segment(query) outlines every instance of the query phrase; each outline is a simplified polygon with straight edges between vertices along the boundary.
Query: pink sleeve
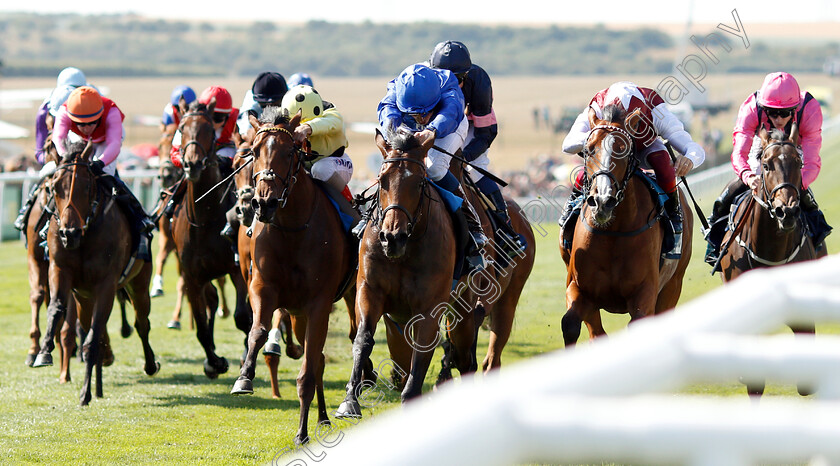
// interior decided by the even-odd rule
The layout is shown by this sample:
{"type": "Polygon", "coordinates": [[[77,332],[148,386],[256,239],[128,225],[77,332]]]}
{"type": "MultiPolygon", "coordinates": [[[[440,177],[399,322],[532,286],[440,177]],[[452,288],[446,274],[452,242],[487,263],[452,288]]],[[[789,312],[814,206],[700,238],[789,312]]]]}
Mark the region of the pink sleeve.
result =
{"type": "Polygon", "coordinates": [[[105,149],[99,158],[105,165],[109,165],[116,160],[120,152],[122,142],[123,130],[121,114],[116,109],[112,109],[108,114],[106,121],[105,149]]]}
{"type": "Polygon", "coordinates": [[[822,112],[819,104],[815,99],[810,101],[806,106],[803,113],[802,120],[799,124],[800,144],[802,149],[803,157],[802,182],[803,188],[807,188],[818,176],[821,166],[821,158],[819,154],[822,142],[821,129],[823,121],[822,112]]]}
{"type": "Polygon", "coordinates": [[[750,95],[740,107],[733,132],[733,150],[731,156],[732,165],[736,175],[744,181],[745,175],[752,173],[748,163],[749,152],[756,129],[759,123],[754,99],[754,95],[750,95]]]}
{"type": "Polygon", "coordinates": [[[55,145],[59,156],[64,156],[66,152],[65,145],[71,122],[66,112],[66,109],[63,105],[59,110],[55,120],[52,136],[55,145]]]}

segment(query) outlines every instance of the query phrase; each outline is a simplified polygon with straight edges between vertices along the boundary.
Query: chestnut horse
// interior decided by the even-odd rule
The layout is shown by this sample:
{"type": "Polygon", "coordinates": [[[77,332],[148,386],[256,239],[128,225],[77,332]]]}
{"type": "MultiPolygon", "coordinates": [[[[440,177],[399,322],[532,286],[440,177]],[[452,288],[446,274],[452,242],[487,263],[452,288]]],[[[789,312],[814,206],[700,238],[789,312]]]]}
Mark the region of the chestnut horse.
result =
{"type": "MultiPolygon", "coordinates": [[[[743,273],[753,269],[776,266],[815,259],[828,253],[824,249],[818,255],[801,219],[800,190],[802,183],[801,169],[803,162],[797,148],[799,143],[798,130],[795,124],[790,139],[783,131],[774,130],[769,134],[763,128],[760,135],[762,145],[760,159],[761,168],[758,188],[751,193],[751,197],[740,203],[733,217],[737,226],[732,226],[723,239],[723,244],[728,244],[721,257],[721,277],[724,282],[732,281],[743,273]]],[[[762,395],[764,390],[764,381],[747,383],[747,390],[750,395],[762,395]]],[[[814,334],[814,325],[800,325],[790,326],[795,334],[814,334]]],[[[800,394],[805,395],[811,391],[807,388],[799,387],[800,394]]]]}
{"type": "MultiPolygon", "coordinates": [[[[344,400],[335,414],[339,417],[359,418],[362,414],[358,398],[363,388],[363,366],[369,358],[374,344],[374,335],[378,321],[385,315],[388,346],[407,378],[401,396],[403,402],[419,396],[435,349],[440,340],[439,321],[447,312],[456,258],[456,230],[439,193],[428,182],[424,158],[435,140],[431,139],[421,144],[412,133],[396,131],[389,135],[389,143],[377,132],[376,143],[384,158],[378,179],[379,184],[377,209],[366,228],[359,252],[358,291],[356,305],[359,322],[353,346],[354,361],[344,400]],[[407,345],[411,347],[410,357],[400,356],[407,345]]],[[[475,324],[473,312],[466,312],[449,330],[452,343],[453,360],[462,375],[475,371],[475,324]]]]}
{"type": "Polygon", "coordinates": [[[237,296],[234,318],[237,327],[245,333],[251,325],[251,315],[246,286],[229,243],[219,235],[225,223],[225,214],[227,207],[224,203],[226,192],[222,189],[210,190],[223,179],[215,144],[215,133],[213,125],[214,99],[207,106],[196,101],[187,108],[183,101],[181,107],[182,117],[179,127],[181,134],[181,153],[185,174],[186,190],[183,201],[178,205],[172,219],[171,228],[179,260],[184,286],[183,290],[187,297],[195,323],[197,337],[205,352],[204,371],[208,378],[214,379],[229,369],[227,359],[216,355],[213,333],[216,312],[219,302],[218,294],[211,281],[221,276],[228,275],[235,287],[237,296]],[[206,193],[207,195],[200,204],[195,201],[206,193]]]}
{"type": "MultiPolygon", "coordinates": [[[[172,195],[176,185],[184,179],[183,169],[174,165],[170,158],[174,128],[170,131],[164,131],[158,144],[159,164],[159,177],[162,190],[160,202],[156,210],[162,210],[172,195]]],[[[161,214],[158,223],[159,232],[158,253],[155,258],[155,271],[151,293],[151,297],[160,297],[164,295],[163,284],[163,271],[167,258],[175,249],[175,244],[171,230],[171,219],[166,215],[161,214]]],[[[180,262],[177,266],[179,277],[176,287],[177,296],[172,318],[168,326],[175,329],[180,329],[180,319],[183,300],[183,280],[180,276],[180,262]]],[[[224,290],[226,279],[220,276],[216,281],[220,298],[220,306],[218,310],[220,317],[226,317],[230,314],[224,290]]],[[[191,330],[193,327],[193,321],[190,317],[189,324],[191,330]]]]}
{"type": "Polygon", "coordinates": [[[586,323],[591,339],[605,334],[601,320],[600,309],[615,313],[629,313],[632,321],[669,310],[677,304],[681,291],[682,283],[691,253],[693,216],[681,191],[680,196],[683,214],[682,254],[679,259],[661,260],[664,231],[648,187],[635,173],[638,161],[633,152],[633,134],[637,134],[642,121],[639,111],[626,115],[624,110],[614,106],[604,108],[604,119],[598,119],[592,109],[589,113],[591,131],[584,147],[587,180],[584,192],[587,196],[575,229],[571,251],[563,250],[561,233],[561,253],[567,265],[566,295],[567,311],[562,320],[562,331],[566,346],[574,346],[580,335],[582,321],[586,323]]]}
{"type": "Polygon", "coordinates": [[[300,421],[295,444],[308,442],[308,413],[313,398],[317,392],[319,424],[329,423],[323,391],[323,376],[325,361],[323,351],[333,302],[339,294],[345,299],[351,319],[351,332],[355,321],[354,306],[355,288],[351,286],[344,292],[345,281],[355,270],[355,245],[350,241],[326,194],[304,170],[304,152],[294,142],[293,134],[300,121],[300,113],[289,119],[284,109],[268,106],[258,121],[252,114],[249,121],[257,131],[253,142],[255,191],[253,201],[256,219],[250,244],[252,263],[250,294],[254,314],[253,323],[249,334],[247,356],[232,390],[231,394],[252,394],[257,352],[265,344],[274,311],[279,308],[287,309],[291,315],[294,332],[304,348],[303,360],[297,380],[297,389],[300,402],[300,421]]]}
{"type": "Polygon", "coordinates": [[[86,365],[86,374],[80,396],[81,405],[87,405],[91,399],[91,379],[93,368],[96,367],[96,397],[102,397],[102,353],[106,325],[118,290],[125,290],[135,309],[135,327],[142,343],[145,360],[144,372],[152,376],[160,369],[148,340],[150,303],[148,291],[152,270],[151,263],[132,259],[130,221],[117,205],[115,199],[98,184],[89,163],[94,146],[78,143],[70,146],[49,183],[51,191],[55,199],[56,212],[50,226],[48,240],[50,264],[49,277],[51,296],[47,326],[41,351],[36,359],[34,366],[52,365],[53,340],[59,320],[67,314],[68,302],[75,298],[81,327],[85,336],[82,352],[86,365]]]}
{"type": "MultiPolygon", "coordinates": [[[[31,343],[25,363],[32,367],[41,348],[40,342],[41,334],[39,323],[40,307],[50,300],[49,285],[49,262],[39,234],[49,217],[49,211],[44,208],[48,203],[48,193],[43,180],[38,188],[38,193],[29,215],[24,233],[26,241],[28,265],[28,276],[30,288],[31,323],[29,335],[31,343]]],[[[65,383],[71,380],[69,366],[72,353],[76,350],[76,311],[75,300],[70,300],[68,304],[68,310],[65,322],[56,324],[61,326],[60,338],[61,354],[61,363],[59,377],[59,383],[65,383]]],[[[58,163],[59,160],[49,134],[44,145],[45,161],[58,163]]],[[[48,117],[48,129],[52,127],[52,119],[48,117]]]]}
{"type": "MultiPolygon", "coordinates": [[[[510,335],[517,305],[526,282],[533,268],[536,252],[536,241],[530,224],[525,217],[520,207],[514,200],[506,198],[511,223],[515,231],[523,236],[527,244],[524,252],[512,258],[508,258],[502,245],[496,242],[497,235],[488,235],[490,242],[484,249],[484,257],[488,259],[486,269],[461,278],[456,286],[456,292],[452,294],[451,307],[461,312],[475,312],[475,324],[479,327],[486,318],[490,318],[488,350],[481,366],[485,374],[501,366],[501,355],[510,335]]],[[[493,231],[494,225],[486,209],[495,210],[495,206],[486,198],[463,170],[463,163],[453,158],[450,169],[463,185],[471,203],[475,206],[481,220],[483,230],[488,233],[493,231]]],[[[438,384],[451,378],[452,362],[448,344],[444,344],[445,351],[438,380],[438,384]]],[[[391,356],[400,367],[404,367],[396,354],[392,351],[391,356]]]]}

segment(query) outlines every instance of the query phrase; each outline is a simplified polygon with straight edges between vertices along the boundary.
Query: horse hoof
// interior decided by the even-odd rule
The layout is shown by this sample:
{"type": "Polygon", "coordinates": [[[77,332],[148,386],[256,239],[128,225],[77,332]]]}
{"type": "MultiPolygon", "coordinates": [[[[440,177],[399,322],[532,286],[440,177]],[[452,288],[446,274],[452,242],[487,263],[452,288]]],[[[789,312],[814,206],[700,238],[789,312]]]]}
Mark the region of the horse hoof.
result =
{"type": "Polygon", "coordinates": [[[251,380],[244,376],[240,376],[236,380],[230,393],[233,395],[249,395],[253,394],[253,385],[251,380]]]}
{"type": "Polygon", "coordinates": [[[812,387],[808,385],[797,385],[797,392],[802,396],[808,396],[814,394],[816,390],[812,387]]]}
{"type": "Polygon", "coordinates": [[[282,353],[282,347],[275,343],[271,342],[266,344],[264,348],[263,353],[267,355],[275,355],[280,356],[282,353]]]}
{"type": "Polygon", "coordinates": [[[159,372],[161,366],[159,362],[157,361],[156,360],[154,366],[150,371],[148,365],[145,370],[145,371],[148,376],[153,376],[159,372]]]}
{"type": "Polygon", "coordinates": [[[336,418],[341,419],[350,418],[357,419],[362,417],[360,405],[357,400],[344,400],[334,414],[336,418]]]}
{"type": "Polygon", "coordinates": [[[172,320],[167,324],[167,328],[175,330],[181,330],[181,325],[179,321],[172,320]]]}
{"type": "Polygon", "coordinates": [[[130,337],[133,333],[133,329],[130,325],[126,325],[121,327],[121,334],[122,338],[126,339],[130,337]]]}
{"type": "Polygon", "coordinates": [[[297,360],[302,357],[304,353],[302,345],[292,344],[294,345],[287,345],[286,350],[286,355],[292,359],[297,360]]]}
{"type": "Polygon", "coordinates": [[[303,445],[308,443],[309,441],[309,437],[308,435],[304,437],[300,434],[297,434],[294,439],[294,444],[297,446],[303,445]]]}
{"type": "Polygon", "coordinates": [[[25,364],[30,367],[33,367],[37,354],[28,354],[25,361],[25,364]]]}
{"type": "Polygon", "coordinates": [[[155,288],[151,290],[150,294],[150,298],[160,297],[164,296],[164,292],[163,289],[159,288],[155,288]]]}
{"type": "Polygon", "coordinates": [[[218,307],[220,308],[217,308],[217,316],[223,319],[227,318],[231,315],[229,310],[222,307],[218,307]]]}
{"type": "Polygon", "coordinates": [[[103,356],[102,360],[102,364],[104,367],[108,367],[114,364],[115,358],[113,352],[109,350],[106,350],[106,352],[103,356]]]}
{"type": "Polygon", "coordinates": [[[51,354],[43,354],[39,353],[35,358],[33,363],[31,367],[37,368],[40,367],[53,366],[53,359],[51,354]]]}
{"type": "Polygon", "coordinates": [[[204,371],[206,376],[210,379],[214,379],[218,378],[219,374],[216,370],[209,362],[206,358],[204,361],[204,371]]]}

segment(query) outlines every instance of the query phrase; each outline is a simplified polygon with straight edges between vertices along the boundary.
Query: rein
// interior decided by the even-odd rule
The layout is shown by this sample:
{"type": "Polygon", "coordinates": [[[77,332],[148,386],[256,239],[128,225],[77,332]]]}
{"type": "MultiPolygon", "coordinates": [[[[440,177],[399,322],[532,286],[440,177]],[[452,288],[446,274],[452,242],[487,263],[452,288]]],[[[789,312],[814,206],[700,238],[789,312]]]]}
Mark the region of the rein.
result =
{"type": "MultiPolygon", "coordinates": [[[[294,142],[294,135],[285,128],[277,126],[267,126],[259,129],[254,138],[254,146],[256,146],[256,140],[259,135],[265,133],[284,133],[293,141],[293,148],[289,155],[296,161],[289,165],[289,170],[281,181],[283,186],[283,190],[278,198],[280,210],[285,208],[292,188],[297,181],[297,173],[302,169],[304,161],[304,155],[301,150],[294,142]]],[[[277,175],[271,167],[254,173],[252,177],[255,184],[261,181],[270,182],[277,181],[277,175]]]]}
{"type": "Polygon", "coordinates": [[[408,237],[410,238],[414,232],[414,228],[418,222],[422,213],[423,199],[428,196],[427,191],[428,186],[426,174],[426,165],[421,161],[407,157],[397,157],[395,158],[384,158],[383,163],[409,162],[417,164],[421,166],[424,174],[420,186],[421,197],[414,214],[410,212],[404,207],[399,204],[391,204],[383,209],[381,208],[380,191],[378,188],[376,195],[377,199],[377,207],[378,227],[381,229],[385,214],[391,210],[397,210],[403,212],[409,220],[407,228],[408,237]]]}
{"type": "MultiPolygon", "coordinates": [[[[88,162],[71,162],[63,164],[56,169],[56,173],[63,170],[67,170],[69,167],[73,167],[70,190],[71,194],[68,205],[63,210],[71,209],[77,214],[80,219],[83,217],[78,207],[75,206],[72,199],[72,194],[75,190],[76,172],[76,167],[81,165],[85,167],[95,176],[91,170],[88,162]]],[[[90,210],[84,221],[82,228],[82,234],[86,233],[98,213],[99,201],[99,191],[94,179],[93,187],[87,191],[93,191],[94,199],[90,206],[90,210]]],[[[58,227],[61,228],[61,221],[60,216],[56,209],[50,213],[56,220],[58,227]]],[[[51,190],[51,196],[55,198],[54,190],[51,190]]]]}
{"type": "MultiPolygon", "coordinates": [[[[215,132],[213,132],[213,141],[209,150],[199,143],[197,137],[186,142],[178,150],[183,160],[188,146],[195,145],[201,152],[201,157],[205,169],[219,165],[218,155],[216,155],[215,132]],[[212,160],[206,161],[211,156],[213,156],[212,160]]],[[[186,210],[186,218],[190,226],[197,228],[206,225],[196,223],[196,204],[216,188],[214,186],[195,200],[195,201],[187,203],[186,210]]],[[[181,130],[185,125],[187,118],[194,116],[201,117],[210,122],[210,127],[212,132],[212,120],[204,112],[189,112],[182,116],[179,130],[183,134],[181,130]]],[[[186,179],[186,173],[182,180],[186,179]]]]}

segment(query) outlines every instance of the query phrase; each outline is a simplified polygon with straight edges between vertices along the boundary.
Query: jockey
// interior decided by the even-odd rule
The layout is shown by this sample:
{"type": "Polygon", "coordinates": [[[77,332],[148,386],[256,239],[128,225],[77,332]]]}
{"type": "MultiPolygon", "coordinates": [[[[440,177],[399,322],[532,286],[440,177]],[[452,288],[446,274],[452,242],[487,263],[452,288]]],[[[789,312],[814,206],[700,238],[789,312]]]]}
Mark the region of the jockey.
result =
{"type": "Polygon", "coordinates": [[[146,214],[142,206],[132,192],[117,175],[115,162],[119,154],[125,133],[123,125],[124,115],[112,100],[101,96],[93,87],[83,86],[73,91],[58,113],[53,133],[56,148],[60,156],[65,156],[67,143],[80,140],[92,142],[94,151],[90,165],[92,171],[104,185],[115,194],[115,199],[133,219],[140,233],[147,234],[154,228],[155,224],[146,214]]]}
{"type": "Polygon", "coordinates": [[[281,107],[288,111],[291,117],[301,111],[301,124],[296,127],[294,135],[296,143],[302,146],[308,140],[311,146],[311,152],[316,158],[304,164],[313,178],[324,182],[340,193],[345,189],[353,174],[353,163],[345,151],[349,143],[346,137],[343,118],[332,103],[323,100],[318,92],[310,86],[299,85],[289,89],[282,100],[281,107]]]}
{"type": "Polygon", "coordinates": [[[162,128],[162,133],[173,132],[178,126],[180,122],[180,100],[183,98],[187,106],[197,99],[195,93],[189,86],[183,85],[179,85],[173,89],[170,98],[170,102],[164,108],[161,122],[162,128]]]}
{"type": "MultiPolygon", "coordinates": [[[[463,146],[467,135],[469,124],[464,114],[464,96],[455,75],[448,70],[430,68],[422,64],[413,64],[404,69],[398,77],[388,83],[386,95],[378,105],[379,128],[386,137],[393,130],[403,125],[413,131],[422,144],[430,138],[434,139],[436,146],[452,154],[463,146]]],[[[477,268],[484,267],[480,250],[488,243],[477,214],[464,192],[459,182],[449,170],[450,156],[436,149],[430,149],[426,155],[427,176],[439,186],[464,199],[461,210],[465,216],[472,241],[471,247],[467,254],[470,265],[477,268]]]]}
{"type": "MultiPolygon", "coordinates": [[[[488,150],[498,132],[498,127],[495,113],[492,107],[493,95],[490,77],[483,68],[471,62],[469,51],[463,43],[456,41],[447,41],[437,44],[432,53],[429,62],[432,68],[446,69],[455,74],[464,95],[465,103],[465,112],[469,125],[466,138],[461,148],[463,157],[474,165],[486,170],[489,165],[488,150]]],[[[502,246],[511,258],[525,251],[525,245],[511,225],[506,202],[497,183],[475,170],[469,164],[464,166],[481,191],[492,201],[495,207],[495,215],[500,224],[499,233],[507,237],[502,246]]]]}
{"type": "MultiPolygon", "coordinates": [[[[569,153],[581,153],[591,130],[588,115],[591,108],[599,118],[603,115],[602,110],[608,105],[615,105],[625,110],[628,115],[638,109],[642,113],[641,126],[632,132],[634,139],[634,155],[643,163],[651,167],[656,175],[656,181],[668,196],[665,206],[666,213],[671,223],[675,236],[674,248],[665,255],[670,258],[678,257],[681,253],[682,219],[679,196],[676,183],[676,176],[684,176],[692,169],[702,164],[705,159],[705,153],[702,147],[694,141],[676,116],[668,110],[664,100],[652,89],[640,87],[630,82],[616,82],[606,89],[600,91],[592,99],[587,107],[576,119],[563,143],[563,151],[569,153]],[[664,144],[657,136],[667,139],[681,154],[673,164],[664,144]]],[[[584,174],[582,170],[577,177],[574,188],[560,220],[561,225],[565,224],[571,212],[574,199],[579,195],[584,174]]]]}
{"type": "MultiPolygon", "coordinates": [[[[224,178],[232,171],[233,158],[236,154],[236,145],[232,138],[234,131],[237,126],[238,109],[232,107],[232,96],[225,88],[218,86],[210,86],[203,91],[197,100],[202,105],[208,105],[215,98],[215,105],[212,117],[214,132],[214,149],[219,161],[219,167],[224,178]]],[[[178,183],[174,189],[174,193],[167,204],[162,214],[171,217],[186,190],[186,183],[178,183]]],[[[172,163],[177,167],[182,167],[181,142],[181,131],[176,131],[172,141],[170,156],[172,163]]]]}
{"type": "MultiPolygon", "coordinates": [[[[748,96],[740,107],[733,133],[733,149],[731,161],[736,177],[725,188],[714,204],[709,220],[710,230],[707,234],[708,247],[705,260],[713,265],[716,261],[726,219],[735,197],[749,188],[755,190],[760,180],[759,174],[760,140],[757,135],[761,129],[780,129],[790,136],[795,124],[798,128],[803,163],[801,201],[804,212],[822,216],[809,185],[817,179],[821,166],[820,150],[822,141],[821,130],[823,119],[820,103],[807,92],[802,92],[795,78],[784,71],[767,74],[760,90],[748,96]]],[[[815,232],[815,247],[820,248],[828,231],[815,232]]]]}
{"type": "Polygon", "coordinates": [[[295,73],[288,79],[288,84],[289,88],[299,85],[306,85],[311,87],[315,87],[314,86],[313,82],[309,74],[305,73],[295,73]]]}
{"type": "Polygon", "coordinates": [[[249,121],[249,114],[253,114],[257,118],[261,117],[262,112],[265,107],[270,105],[279,106],[283,97],[288,90],[288,86],[284,78],[280,73],[274,72],[262,72],[255,80],[251,89],[246,94],[240,109],[240,114],[237,123],[239,133],[244,137],[252,128],[249,121]]]}
{"type": "MultiPolygon", "coordinates": [[[[69,67],[62,70],[57,77],[56,86],[47,98],[41,104],[36,115],[35,155],[37,163],[44,165],[46,153],[44,149],[47,137],[50,132],[47,122],[47,116],[50,115],[54,120],[60,108],[75,88],[86,85],[86,78],[83,72],[77,68],[69,67]]],[[[29,213],[37,195],[38,189],[41,185],[40,180],[30,192],[27,200],[22,207],[14,223],[15,228],[21,231],[25,229],[29,213]]],[[[42,171],[41,178],[51,173],[51,168],[42,171]]]]}

